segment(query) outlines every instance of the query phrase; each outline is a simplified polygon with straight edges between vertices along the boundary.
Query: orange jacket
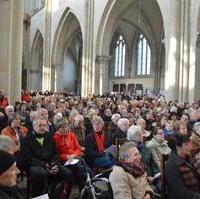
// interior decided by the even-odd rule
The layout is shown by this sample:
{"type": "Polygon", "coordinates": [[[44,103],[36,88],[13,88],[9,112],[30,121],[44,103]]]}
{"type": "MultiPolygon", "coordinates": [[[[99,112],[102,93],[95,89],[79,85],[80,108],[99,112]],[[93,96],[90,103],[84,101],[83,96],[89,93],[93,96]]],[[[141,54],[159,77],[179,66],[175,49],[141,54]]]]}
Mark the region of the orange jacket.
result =
{"type": "MultiPolygon", "coordinates": [[[[19,141],[17,138],[16,134],[13,129],[9,126],[8,126],[4,128],[1,132],[2,135],[6,135],[10,137],[12,140],[13,138],[13,140],[17,145],[19,141]]],[[[22,134],[22,138],[23,138],[27,135],[28,131],[28,129],[26,127],[22,126],[20,126],[20,129],[22,134]]]]}
{"type": "Polygon", "coordinates": [[[59,156],[62,161],[66,161],[68,159],[68,155],[74,155],[78,157],[80,156],[81,152],[81,148],[79,144],[75,134],[70,131],[63,135],[64,134],[61,134],[57,131],[54,135],[53,137],[54,141],[55,141],[59,156]]]}

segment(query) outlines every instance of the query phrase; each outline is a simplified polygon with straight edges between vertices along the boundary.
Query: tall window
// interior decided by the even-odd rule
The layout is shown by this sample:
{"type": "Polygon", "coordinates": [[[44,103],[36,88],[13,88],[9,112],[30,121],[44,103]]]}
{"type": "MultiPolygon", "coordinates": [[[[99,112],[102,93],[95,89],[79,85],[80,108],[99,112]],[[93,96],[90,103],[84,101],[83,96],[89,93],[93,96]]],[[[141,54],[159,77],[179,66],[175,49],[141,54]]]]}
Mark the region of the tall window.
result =
{"type": "Polygon", "coordinates": [[[137,75],[150,75],[150,71],[151,67],[150,68],[151,60],[151,52],[150,47],[147,40],[144,36],[145,35],[140,34],[137,45],[137,75]]]}
{"type": "Polygon", "coordinates": [[[114,76],[117,77],[124,76],[125,72],[125,61],[126,45],[122,35],[119,35],[117,41],[116,40],[115,53],[115,57],[114,62],[115,60],[114,67],[114,76]]]}

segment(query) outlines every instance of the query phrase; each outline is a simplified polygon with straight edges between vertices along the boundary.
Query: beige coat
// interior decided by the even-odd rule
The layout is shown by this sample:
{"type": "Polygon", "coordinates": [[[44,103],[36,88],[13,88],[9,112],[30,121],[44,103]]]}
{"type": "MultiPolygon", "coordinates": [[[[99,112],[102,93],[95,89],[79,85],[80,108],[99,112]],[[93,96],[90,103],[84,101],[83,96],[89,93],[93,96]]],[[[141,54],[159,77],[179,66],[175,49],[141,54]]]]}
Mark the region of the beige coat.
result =
{"type": "Polygon", "coordinates": [[[136,178],[135,178],[130,174],[123,169],[122,167],[118,166],[113,166],[113,170],[111,173],[109,178],[111,185],[113,191],[114,199],[143,199],[147,190],[152,192],[152,191],[146,179],[146,172],[143,176],[136,178]]]}

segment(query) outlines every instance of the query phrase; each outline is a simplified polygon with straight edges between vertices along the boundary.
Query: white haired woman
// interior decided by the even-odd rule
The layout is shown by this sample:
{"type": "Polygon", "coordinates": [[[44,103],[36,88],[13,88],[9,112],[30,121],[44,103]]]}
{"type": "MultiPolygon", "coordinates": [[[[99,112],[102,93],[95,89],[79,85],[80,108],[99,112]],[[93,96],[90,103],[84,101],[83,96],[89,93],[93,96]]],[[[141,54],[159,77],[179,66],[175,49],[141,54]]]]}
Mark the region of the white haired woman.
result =
{"type": "Polygon", "coordinates": [[[86,158],[89,165],[94,168],[108,168],[113,165],[114,161],[113,160],[105,151],[108,146],[107,136],[105,132],[103,130],[104,123],[101,117],[97,116],[92,119],[93,132],[89,134],[86,138],[86,142],[85,151],[86,158]]]}
{"type": "Polygon", "coordinates": [[[110,175],[109,178],[111,185],[113,191],[114,199],[123,199],[121,198],[130,199],[149,199],[153,197],[153,192],[149,185],[147,181],[147,176],[143,167],[143,165],[141,162],[141,156],[137,148],[134,143],[131,142],[123,144],[120,148],[119,153],[119,161],[117,165],[113,166],[113,170],[110,175]]]}

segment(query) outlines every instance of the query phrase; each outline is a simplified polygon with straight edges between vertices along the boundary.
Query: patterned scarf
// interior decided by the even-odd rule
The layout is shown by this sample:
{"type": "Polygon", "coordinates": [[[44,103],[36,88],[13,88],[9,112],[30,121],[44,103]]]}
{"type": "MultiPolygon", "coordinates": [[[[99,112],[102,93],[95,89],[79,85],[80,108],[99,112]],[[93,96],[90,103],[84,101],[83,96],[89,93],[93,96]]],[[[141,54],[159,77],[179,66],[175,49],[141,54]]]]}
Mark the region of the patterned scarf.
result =
{"type": "Polygon", "coordinates": [[[117,165],[121,166],[125,171],[129,173],[135,178],[139,177],[143,175],[144,175],[145,171],[142,162],[139,167],[133,164],[134,163],[119,162],[117,165]]]}

